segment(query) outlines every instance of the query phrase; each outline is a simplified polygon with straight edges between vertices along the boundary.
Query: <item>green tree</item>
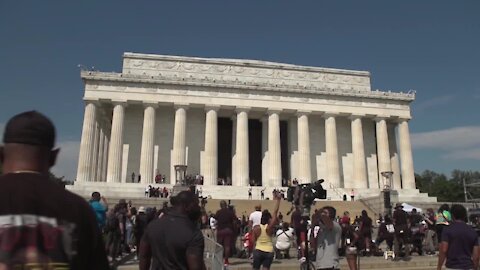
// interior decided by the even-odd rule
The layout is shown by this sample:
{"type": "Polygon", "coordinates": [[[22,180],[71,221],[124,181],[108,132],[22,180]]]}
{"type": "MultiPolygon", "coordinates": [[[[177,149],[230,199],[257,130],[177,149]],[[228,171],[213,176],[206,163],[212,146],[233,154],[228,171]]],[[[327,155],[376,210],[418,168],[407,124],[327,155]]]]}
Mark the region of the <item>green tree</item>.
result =
{"type": "MultiPolygon", "coordinates": [[[[451,176],[451,181],[452,181],[461,188],[462,197],[462,201],[466,200],[465,199],[463,187],[463,180],[468,186],[468,184],[472,184],[480,181],[480,172],[478,171],[471,171],[453,170],[451,176]]],[[[475,187],[469,186],[471,187],[467,187],[468,197],[468,199],[476,199],[480,198],[480,187],[475,187]]]]}
{"type": "MultiPolygon", "coordinates": [[[[415,174],[417,188],[422,192],[427,193],[431,196],[437,197],[438,201],[451,202],[464,202],[463,179],[465,179],[466,183],[470,183],[480,180],[480,172],[476,171],[468,171],[456,170],[452,171],[450,179],[445,174],[440,174],[430,170],[426,170],[420,174],[415,174]]],[[[471,196],[475,198],[480,198],[480,187],[475,189],[470,189],[471,196]]]]}

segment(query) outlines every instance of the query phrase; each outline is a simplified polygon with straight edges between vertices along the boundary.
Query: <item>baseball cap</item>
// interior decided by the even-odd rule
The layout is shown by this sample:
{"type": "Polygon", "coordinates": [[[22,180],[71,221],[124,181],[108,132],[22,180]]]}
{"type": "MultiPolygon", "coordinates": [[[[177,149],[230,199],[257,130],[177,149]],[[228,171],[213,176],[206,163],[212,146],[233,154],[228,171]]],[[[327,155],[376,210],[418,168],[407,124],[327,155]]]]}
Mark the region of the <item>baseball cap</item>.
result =
{"type": "Polygon", "coordinates": [[[6,124],[3,136],[3,144],[14,143],[47,147],[50,149],[54,148],[55,140],[55,128],[52,122],[44,115],[36,111],[27,111],[13,116],[6,124]]]}

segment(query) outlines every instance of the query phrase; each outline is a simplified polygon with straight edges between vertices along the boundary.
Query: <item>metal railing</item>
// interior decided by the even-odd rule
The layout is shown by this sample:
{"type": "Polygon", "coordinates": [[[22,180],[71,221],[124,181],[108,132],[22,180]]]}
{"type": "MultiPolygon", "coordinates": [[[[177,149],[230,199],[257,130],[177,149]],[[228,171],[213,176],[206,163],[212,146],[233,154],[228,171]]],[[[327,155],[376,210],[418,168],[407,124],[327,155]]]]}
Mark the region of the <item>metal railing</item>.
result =
{"type": "Polygon", "coordinates": [[[330,189],[334,191],[334,193],[336,193],[339,199],[340,197],[340,200],[343,196],[342,192],[341,194],[340,192],[336,186],[330,183],[329,184],[330,189]]]}
{"type": "Polygon", "coordinates": [[[206,269],[209,270],[216,270],[223,269],[223,248],[224,247],[219,244],[213,239],[209,237],[204,234],[205,249],[204,252],[204,260],[206,265],[206,269]]]}

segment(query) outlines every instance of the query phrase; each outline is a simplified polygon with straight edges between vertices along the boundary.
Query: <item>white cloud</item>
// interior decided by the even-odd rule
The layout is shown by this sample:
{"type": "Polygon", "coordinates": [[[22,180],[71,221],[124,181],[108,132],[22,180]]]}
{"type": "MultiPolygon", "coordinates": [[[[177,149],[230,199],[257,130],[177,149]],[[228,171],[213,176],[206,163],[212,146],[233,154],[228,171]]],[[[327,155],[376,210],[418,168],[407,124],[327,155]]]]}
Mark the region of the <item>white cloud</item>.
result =
{"type": "Polygon", "coordinates": [[[480,147],[475,147],[477,148],[466,149],[455,151],[446,154],[442,156],[443,158],[448,159],[458,160],[465,159],[469,159],[480,160],[480,147]]]}
{"type": "Polygon", "coordinates": [[[432,149],[441,150],[445,153],[441,156],[446,159],[453,159],[457,160],[462,159],[471,159],[480,160],[480,126],[465,126],[463,127],[458,127],[441,130],[418,133],[414,133],[411,135],[412,147],[416,149],[432,149]]]}
{"type": "Polygon", "coordinates": [[[418,133],[411,134],[412,139],[412,143],[414,148],[432,148],[449,149],[464,148],[477,145],[480,146],[480,126],[466,126],[462,127],[458,127],[442,130],[418,133]]]}
{"type": "Polygon", "coordinates": [[[428,100],[418,103],[413,105],[414,109],[421,111],[434,107],[450,103],[455,97],[452,95],[443,95],[445,96],[440,96],[428,99],[428,100]]]}
{"type": "Polygon", "coordinates": [[[52,172],[58,177],[65,176],[69,180],[74,180],[76,177],[76,173],[77,169],[79,152],[80,142],[78,141],[62,141],[57,144],[60,149],[59,155],[57,159],[57,164],[52,168],[52,172]]]}

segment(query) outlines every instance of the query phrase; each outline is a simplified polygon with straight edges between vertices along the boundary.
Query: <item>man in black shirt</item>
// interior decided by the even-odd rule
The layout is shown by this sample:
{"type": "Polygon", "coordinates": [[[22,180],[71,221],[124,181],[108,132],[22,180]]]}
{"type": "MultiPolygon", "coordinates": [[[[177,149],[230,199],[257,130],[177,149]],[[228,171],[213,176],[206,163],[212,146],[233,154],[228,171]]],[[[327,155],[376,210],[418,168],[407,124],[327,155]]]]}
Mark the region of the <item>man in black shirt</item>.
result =
{"type": "Polygon", "coordinates": [[[206,269],[203,258],[204,246],[204,238],[202,233],[195,222],[199,220],[201,214],[201,210],[198,201],[198,197],[189,191],[183,191],[171,199],[172,209],[166,212],[162,217],[151,222],[145,231],[140,244],[140,270],[161,270],[178,269],[201,270],[206,269]]]}
{"type": "Polygon", "coordinates": [[[406,257],[410,256],[410,246],[407,240],[410,234],[410,229],[408,225],[410,221],[409,220],[408,215],[403,209],[403,205],[400,203],[396,203],[395,210],[393,214],[393,222],[395,230],[394,245],[394,250],[396,258],[399,258],[400,250],[400,245],[404,246],[405,250],[405,255],[406,257]]]}
{"type": "Polygon", "coordinates": [[[236,227],[236,221],[238,220],[232,208],[228,207],[226,202],[223,199],[220,203],[221,209],[217,211],[214,218],[217,222],[217,242],[224,247],[224,265],[228,267],[229,263],[228,259],[232,254],[232,245],[234,245],[234,234],[236,227]]]}
{"type": "Polygon", "coordinates": [[[479,249],[478,236],[475,230],[470,226],[465,223],[467,220],[467,211],[465,207],[459,204],[454,204],[451,208],[451,212],[453,219],[449,226],[445,227],[442,233],[442,240],[439,244],[439,253],[437,266],[437,270],[441,270],[444,262],[446,260],[445,268],[450,269],[478,269],[479,263],[479,249]]]}
{"type": "Polygon", "coordinates": [[[435,253],[435,247],[434,243],[433,238],[435,234],[435,226],[436,222],[435,218],[435,214],[432,208],[428,208],[427,211],[427,215],[423,217],[428,227],[425,237],[426,246],[426,250],[425,250],[428,255],[434,255],[435,253]]]}
{"type": "Polygon", "coordinates": [[[2,246],[0,253],[0,264],[2,269],[79,269],[109,269],[104,247],[94,213],[87,202],[82,198],[67,191],[49,178],[49,170],[55,163],[59,149],[54,149],[55,139],[55,129],[50,120],[38,112],[32,111],[17,115],[10,119],[5,128],[3,140],[4,145],[0,149],[0,162],[3,166],[4,175],[0,176],[0,225],[2,229],[0,233],[0,242],[2,246]]]}

